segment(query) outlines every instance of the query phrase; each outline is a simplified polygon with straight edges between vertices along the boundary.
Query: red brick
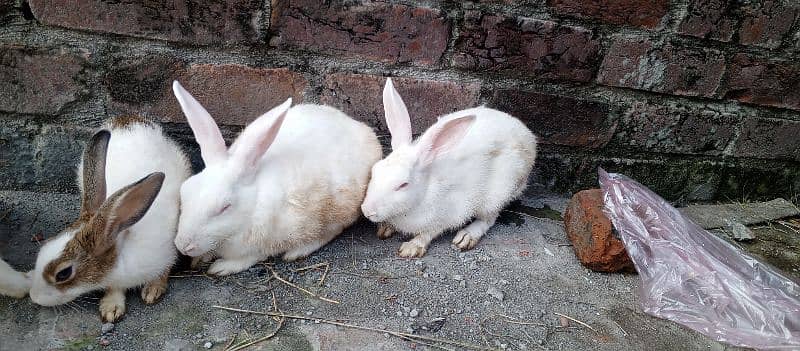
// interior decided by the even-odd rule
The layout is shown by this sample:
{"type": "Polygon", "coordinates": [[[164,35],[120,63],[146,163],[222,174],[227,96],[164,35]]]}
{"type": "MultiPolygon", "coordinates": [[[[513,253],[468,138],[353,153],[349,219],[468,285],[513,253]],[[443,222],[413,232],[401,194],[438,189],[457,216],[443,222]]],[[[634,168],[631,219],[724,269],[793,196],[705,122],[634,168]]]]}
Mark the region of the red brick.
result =
{"type": "Polygon", "coordinates": [[[554,9],[555,13],[579,18],[594,19],[607,23],[621,25],[628,25],[637,26],[650,29],[658,27],[662,22],[669,11],[669,0],[548,0],[548,5],[554,9]]]}
{"type": "Polygon", "coordinates": [[[613,235],[613,227],[611,221],[604,213],[603,192],[599,188],[577,192],[570,201],[564,215],[565,228],[567,236],[573,245],[576,255],[583,265],[595,271],[606,272],[633,271],[634,267],[626,251],[623,243],[613,235]]]}
{"type": "Polygon", "coordinates": [[[733,15],[733,11],[729,0],[690,0],[687,6],[687,13],[680,23],[678,29],[679,33],[726,42],[730,41],[732,36],[738,25],[737,19],[733,15]]]}
{"type": "Polygon", "coordinates": [[[601,65],[597,80],[601,84],[679,95],[713,97],[718,87],[725,69],[725,60],[723,54],[713,49],[681,47],[670,43],[659,45],[645,38],[629,38],[619,37],[612,44],[601,65]]]}
{"type": "MultiPolygon", "coordinates": [[[[480,88],[479,84],[391,77],[408,109],[412,122],[412,131],[416,134],[420,134],[436,121],[439,116],[452,112],[476,106],[480,88]]],[[[324,90],[321,98],[321,102],[341,109],[354,118],[365,122],[377,129],[379,134],[389,135],[388,130],[386,126],[382,101],[382,92],[385,82],[385,77],[368,75],[341,73],[335,73],[326,77],[324,90]]]]}
{"type": "Polygon", "coordinates": [[[135,1],[113,1],[90,0],[86,1],[66,0],[30,0],[30,5],[34,15],[39,21],[45,24],[75,29],[110,33],[171,41],[185,42],[203,45],[210,44],[224,44],[257,41],[258,30],[255,24],[261,12],[261,1],[253,0],[233,0],[224,2],[205,0],[194,1],[180,0],[164,2],[152,1],[143,2],[135,1]]]}
{"type": "MultiPolygon", "coordinates": [[[[294,104],[302,102],[303,92],[307,84],[306,80],[299,74],[284,68],[274,69],[254,68],[238,65],[212,65],[200,64],[182,68],[176,64],[163,70],[150,71],[149,65],[141,66],[143,81],[153,81],[147,74],[151,73],[158,78],[168,77],[177,79],[208,111],[221,125],[245,125],[292,96],[294,104]]],[[[135,113],[152,116],[166,122],[184,122],[185,118],[172,92],[171,79],[153,88],[157,92],[140,95],[112,95],[112,113],[135,113]]],[[[107,80],[107,84],[115,84],[113,80],[107,80]]]]}
{"type": "Polygon", "coordinates": [[[540,139],[541,143],[592,148],[599,148],[607,144],[614,133],[615,124],[608,120],[609,108],[605,103],[581,100],[565,96],[544,94],[535,92],[514,90],[496,90],[493,96],[490,106],[513,115],[523,121],[540,139]]]}
{"type": "Polygon", "coordinates": [[[748,157],[772,159],[783,159],[800,160],[800,126],[800,122],[794,121],[771,119],[753,117],[745,120],[742,125],[740,136],[736,145],[735,156],[740,157],[748,157]]]}
{"type": "Polygon", "coordinates": [[[740,44],[760,46],[773,49],[779,47],[791,29],[798,16],[798,7],[779,1],[768,0],[762,1],[745,2],[733,0],[690,0],[687,9],[687,15],[683,18],[678,27],[679,33],[726,42],[731,41],[735,32],[739,35],[735,36],[740,44]]]}
{"type": "Polygon", "coordinates": [[[798,5],[790,5],[777,1],[766,0],[762,2],[753,2],[743,9],[744,13],[744,18],[741,24],[738,37],[741,44],[748,45],[755,45],[770,48],[778,48],[781,44],[784,38],[791,29],[797,18],[798,14],[798,5]]]}
{"type": "Polygon", "coordinates": [[[722,155],[735,137],[736,129],[739,119],[734,115],[707,109],[699,110],[685,106],[667,105],[654,105],[643,102],[636,102],[625,115],[622,120],[617,136],[621,144],[657,152],[714,155],[722,155]]]}
{"type": "Polygon", "coordinates": [[[77,100],[84,91],[85,84],[82,72],[87,60],[81,56],[60,52],[36,52],[16,47],[0,46],[0,111],[39,114],[57,115],[64,106],[77,100]]]}
{"type": "Polygon", "coordinates": [[[450,25],[444,14],[438,10],[422,7],[412,7],[398,4],[376,3],[359,4],[348,6],[340,3],[311,0],[273,0],[272,29],[277,35],[272,43],[284,47],[290,47],[341,55],[362,57],[373,60],[392,63],[403,63],[407,62],[428,65],[437,63],[446,49],[450,30],[450,25]]]}
{"type": "Polygon", "coordinates": [[[721,92],[726,98],[733,99],[746,103],[770,106],[800,110],[800,65],[784,61],[776,61],[756,58],[746,54],[736,54],[730,64],[728,79],[721,92]]]}
{"type": "Polygon", "coordinates": [[[531,76],[535,78],[571,80],[585,82],[591,81],[600,61],[599,44],[593,37],[592,32],[584,28],[561,25],[554,22],[542,20],[485,15],[471,10],[466,14],[465,23],[455,44],[453,63],[456,67],[467,69],[476,69],[494,71],[508,71],[518,75],[531,76]]]}

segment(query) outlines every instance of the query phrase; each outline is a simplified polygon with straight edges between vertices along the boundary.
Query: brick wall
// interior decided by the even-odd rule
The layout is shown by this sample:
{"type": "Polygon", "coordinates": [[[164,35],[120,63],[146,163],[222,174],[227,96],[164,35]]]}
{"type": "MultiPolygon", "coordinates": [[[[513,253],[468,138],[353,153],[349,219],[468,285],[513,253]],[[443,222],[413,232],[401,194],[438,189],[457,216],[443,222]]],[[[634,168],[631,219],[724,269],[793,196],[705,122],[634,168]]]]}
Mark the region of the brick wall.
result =
{"type": "Polygon", "coordinates": [[[795,1],[715,0],[587,0],[375,1],[267,0],[198,1],[0,0],[0,188],[74,192],[73,165],[88,133],[110,115],[137,113],[159,119],[192,153],[198,167],[196,147],[168,85],[178,78],[223,125],[225,136],[231,138],[250,120],[291,95],[296,101],[331,104],[374,126],[383,137],[387,134],[379,95],[386,76],[397,77],[397,87],[409,105],[415,133],[421,132],[441,114],[481,103],[507,111],[525,121],[542,139],[541,155],[532,181],[560,192],[594,185],[596,166],[628,173],[672,200],[744,199],[796,195],[800,181],[800,7],[795,1]]]}

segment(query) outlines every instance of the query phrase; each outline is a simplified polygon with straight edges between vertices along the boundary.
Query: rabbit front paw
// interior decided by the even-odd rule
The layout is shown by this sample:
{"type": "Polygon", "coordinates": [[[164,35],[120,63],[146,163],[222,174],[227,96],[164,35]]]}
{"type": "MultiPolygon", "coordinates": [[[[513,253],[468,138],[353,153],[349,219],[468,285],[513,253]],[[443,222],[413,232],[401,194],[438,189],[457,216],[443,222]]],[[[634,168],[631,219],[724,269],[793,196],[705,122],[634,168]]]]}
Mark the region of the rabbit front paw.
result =
{"type": "Polygon", "coordinates": [[[399,252],[399,256],[406,258],[418,258],[423,257],[426,251],[427,246],[420,243],[415,240],[411,240],[402,244],[399,252]]]}
{"type": "Polygon", "coordinates": [[[234,274],[245,270],[257,263],[258,259],[243,258],[245,259],[218,259],[213,263],[210,266],[208,270],[208,274],[220,276],[224,276],[234,274]]]}

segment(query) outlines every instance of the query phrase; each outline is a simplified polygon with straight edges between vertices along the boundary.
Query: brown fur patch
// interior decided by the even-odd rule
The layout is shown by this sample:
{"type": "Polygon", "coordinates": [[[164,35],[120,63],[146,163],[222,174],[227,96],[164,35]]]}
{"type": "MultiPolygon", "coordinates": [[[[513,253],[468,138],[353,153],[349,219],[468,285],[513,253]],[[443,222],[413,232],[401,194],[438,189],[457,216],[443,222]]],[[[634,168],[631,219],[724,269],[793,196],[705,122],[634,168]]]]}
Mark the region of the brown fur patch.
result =
{"type": "Polygon", "coordinates": [[[112,238],[105,234],[103,225],[97,225],[107,221],[98,214],[87,219],[83,216],[69,227],[77,229],[75,236],[67,243],[61,255],[46,265],[43,271],[43,278],[52,285],[62,291],[76,286],[99,283],[114,266],[117,258],[117,250],[112,238]],[[62,283],[56,283],[55,277],[59,268],[66,268],[64,264],[71,262],[73,266],[74,277],[62,283]]]}
{"type": "Polygon", "coordinates": [[[123,116],[118,116],[111,119],[109,124],[112,129],[125,129],[129,128],[134,125],[141,124],[149,125],[154,123],[152,121],[144,117],[136,115],[121,115],[123,116]]]}

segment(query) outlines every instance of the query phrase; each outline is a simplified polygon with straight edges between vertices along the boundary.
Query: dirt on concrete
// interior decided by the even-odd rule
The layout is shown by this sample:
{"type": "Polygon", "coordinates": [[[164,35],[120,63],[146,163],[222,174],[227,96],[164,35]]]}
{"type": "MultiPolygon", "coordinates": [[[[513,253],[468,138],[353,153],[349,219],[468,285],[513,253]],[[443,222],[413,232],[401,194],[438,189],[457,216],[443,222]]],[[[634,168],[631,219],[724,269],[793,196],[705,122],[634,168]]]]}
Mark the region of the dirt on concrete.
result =
{"type": "MultiPolygon", "coordinates": [[[[219,310],[215,305],[258,311],[272,311],[274,302],[283,313],[306,317],[311,320],[287,320],[274,337],[247,349],[253,350],[462,350],[471,345],[487,349],[538,350],[735,350],[671,322],[651,317],[639,311],[635,291],[639,278],[634,274],[607,274],[591,272],[579,264],[567,240],[560,217],[568,198],[530,191],[512,212],[506,212],[474,250],[461,253],[451,247],[452,233],[434,241],[424,259],[404,260],[396,255],[401,239],[378,240],[373,225],[362,221],[306,260],[288,264],[275,260],[230,277],[215,278],[176,269],[164,299],[151,307],[143,304],[136,291],[128,292],[128,313],[104,335],[96,304],[101,293],[92,294],[73,305],[51,308],[37,306],[28,299],[0,298],[0,350],[223,350],[235,336],[238,342],[271,334],[277,327],[276,321],[266,316],[219,310]],[[317,318],[383,330],[417,334],[462,344],[441,344],[441,349],[378,331],[352,329],[317,322],[317,318]],[[270,267],[285,279],[313,293],[339,303],[326,302],[271,278],[270,267]],[[322,268],[298,270],[313,265],[329,266],[327,276],[322,268]],[[585,322],[591,329],[569,319],[585,322]]],[[[32,269],[38,245],[31,236],[51,237],[77,214],[77,197],[69,195],[17,192],[0,192],[0,255],[20,270],[32,269]]]]}

